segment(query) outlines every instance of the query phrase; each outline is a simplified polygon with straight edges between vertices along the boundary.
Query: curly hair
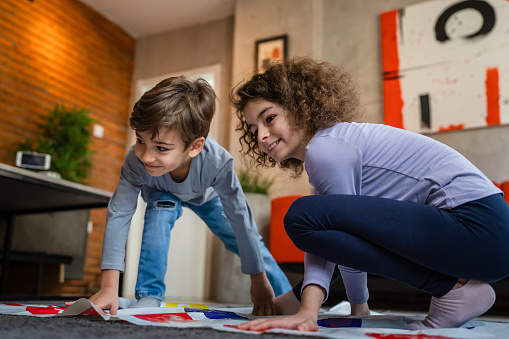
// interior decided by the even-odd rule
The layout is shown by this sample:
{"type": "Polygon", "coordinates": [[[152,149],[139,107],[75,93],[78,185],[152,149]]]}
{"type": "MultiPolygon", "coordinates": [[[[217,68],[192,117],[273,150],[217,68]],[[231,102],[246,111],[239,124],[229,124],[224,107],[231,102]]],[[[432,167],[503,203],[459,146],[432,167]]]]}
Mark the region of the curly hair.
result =
{"type": "Polygon", "coordinates": [[[196,138],[207,137],[215,110],[216,95],[211,86],[202,78],[194,79],[180,76],[164,79],[153,88],[145,93],[134,106],[129,122],[131,127],[136,131],[152,133],[153,139],[162,127],[179,133],[187,149],[196,138]]]}
{"type": "Polygon", "coordinates": [[[230,95],[231,103],[239,120],[235,130],[240,132],[241,155],[249,157],[252,165],[274,167],[278,164],[279,168],[292,170],[294,177],[298,177],[303,171],[303,161],[293,158],[287,159],[278,163],[259,148],[256,136],[252,134],[244,118],[243,111],[249,102],[261,99],[277,104],[287,111],[290,125],[294,131],[303,131],[306,144],[318,130],[329,128],[339,122],[352,122],[358,120],[362,113],[358,92],[351,75],[342,67],[334,65],[328,62],[314,60],[308,57],[298,57],[278,62],[269,67],[265,72],[255,75],[234,87],[230,95]]]}

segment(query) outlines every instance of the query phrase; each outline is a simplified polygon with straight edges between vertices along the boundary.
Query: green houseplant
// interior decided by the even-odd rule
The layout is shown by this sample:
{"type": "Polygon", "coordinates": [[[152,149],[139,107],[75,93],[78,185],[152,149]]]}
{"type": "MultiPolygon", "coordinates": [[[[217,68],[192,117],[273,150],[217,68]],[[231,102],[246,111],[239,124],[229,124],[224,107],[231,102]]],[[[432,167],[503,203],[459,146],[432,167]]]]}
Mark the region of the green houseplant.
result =
{"type": "Polygon", "coordinates": [[[80,108],[75,107],[70,109],[60,104],[56,104],[54,108],[47,110],[47,114],[43,116],[43,122],[38,125],[39,130],[39,134],[35,140],[29,137],[24,142],[17,145],[18,151],[32,151],[51,155],[51,165],[50,170],[59,173],[63,179],[78,182],[82,182],[88,177],[92,164],[91,157],[92,153],[89,149],[89,145],[91,140],[91,131],[94,120],[90,118],[90,109],[80,108]]]}
{"type": "Polygon", "coordinates": [[[267,195],[270,188],[274,182],[274,178],[269,179],[261,176],[262,175],[252,173],[245,169],[239,171],[238,177],[242,188],[245,193],[257,193],[267,195]]]}

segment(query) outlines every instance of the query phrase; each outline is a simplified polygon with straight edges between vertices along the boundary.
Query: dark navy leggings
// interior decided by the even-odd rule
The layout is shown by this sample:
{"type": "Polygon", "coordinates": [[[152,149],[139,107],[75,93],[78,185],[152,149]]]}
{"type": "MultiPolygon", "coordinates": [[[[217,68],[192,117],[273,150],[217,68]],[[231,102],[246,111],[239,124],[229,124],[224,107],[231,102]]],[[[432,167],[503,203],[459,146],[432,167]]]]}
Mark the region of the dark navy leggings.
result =
{"type": "Polygon", "coordinates": [[[299,249],[338,264],[395,280],[426,291],[437,297],[441,297],[451,290],[459,278],[465,278],[493,282],[509,276],[509,207],[500,193],[467,203],[450,210],[443,210],[433,206],[368,196],[350,195],[314,195],[300,198],[293,203],[285,216],[284,223],[287,234],[299,249]]]}

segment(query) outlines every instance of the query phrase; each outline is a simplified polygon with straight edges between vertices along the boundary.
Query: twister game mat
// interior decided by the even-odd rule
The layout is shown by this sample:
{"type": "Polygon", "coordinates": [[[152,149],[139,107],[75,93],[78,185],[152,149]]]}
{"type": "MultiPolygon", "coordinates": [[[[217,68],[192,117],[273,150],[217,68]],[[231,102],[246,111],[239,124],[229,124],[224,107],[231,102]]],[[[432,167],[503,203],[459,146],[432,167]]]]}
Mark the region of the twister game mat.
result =
{"type": "MultiPolygon", "coordinates": [[[[64,316],[80,316],[99,315],[106,321],[122,320],[136,325],[190,328],[207,327],[222,331],[251,333],[256,334],[260,332],[244,331],[239,330],[233,327],[244,322],[258,318],[251,315],[251,308],[216,308],[212,309],[204,305],[196,304],[163,303],[161,307],[151,308],[127,308],[136,301],[122,298],[118,315],[111,315],[106,311],[101,310],[85,298],[77,300],[71,307],[51,305],[34,305],[11,303],[0,303],[0,314],[18,315],[43,317],[64,316]]],[[[321,312],[318,319],[319,332],[304,332],[291,330],[275,329],[267,331],[267,333],[280,333],[303,336],[326,338],[400,339],[448,339],[509,338],[509,322],[504,322],[473,320],[465,324],[462,328],[450,329],[434,329],[419,331],[412,331],[404,330],[406,325],[418,319],[420,316],[408,316],[392,314],[375,313],[371,316],[357,317],[348,317],[350,306],[348,302],[342,302],[329,310],[321,312]]]]}

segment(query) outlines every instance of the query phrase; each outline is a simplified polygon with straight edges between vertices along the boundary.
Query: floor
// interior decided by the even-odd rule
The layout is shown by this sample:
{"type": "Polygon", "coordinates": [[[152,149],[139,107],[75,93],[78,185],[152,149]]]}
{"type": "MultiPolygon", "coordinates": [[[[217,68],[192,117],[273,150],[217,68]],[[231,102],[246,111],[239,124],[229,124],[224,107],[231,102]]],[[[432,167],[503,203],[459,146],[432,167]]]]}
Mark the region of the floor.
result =
{"type": "MultiPolygon", "coordinates": [[[[358,328],[349,324],[350,319],[328,313],[322,313],[321,319],[340,320],[341,324],[333,328],[327,328],[321,327],[319,332],[312,334],[299,332],[295,333],[282,331],[269,333],[231,332],[221,324],[221,320],[208,320],[213,326],[195,327],[192,322],[190,328],[176,320],[167,318],[162,321],[152,320],[142,323],[127,313],[118,317],[121,321],[108,321],[97,315],[59,317],[55,316],[43,317],[20,315],[0,314],[0,337],[4,339],[33,337],[34,338],[52,338],[63,335],[74,338],[118,338],[126,339],[147,337],[154,338],[190,338],[225,339],[279,339],[300,337],[305,338],[309,336],[324,338],[399,338],[411,339],[431,337],[428,332],[413,334],[415,332],[402,331],[401,324],[416,316],[415,312],[392,310],[372,309],[383,312],[382,317],[376,315],[362,319],[362,325],[358,328]]],[[[490,338],[505,339],[509,337],[509,318],[487,316],[478,318],[473,330],[467,329],[432,330],[432,338],[490,338]],[[483,323],[490,321],[498,322],[479,326],[479,319],[483,323]],[[475,331],[481,329],[480,333],[475,331]]],[[[227,309],[239,313],[238,309],[249,305],[228,304],[203,301],[188,301],[192,303],[207,305],[212,311],[219,309],[227,309]]],[[[26,305],[62,305],[64,300],[23,300],[18,303],[26,305]]],[[[183,304],[187,301],[173,299],[165,302],[183,304]]],[[[144,309],[145,314],[159,313],[144,309]]],[[[89,309],[86,304],[83,309],[89,309]]],[[[248,314],[245,309],[242,314],[248,314]]],[[[324,311],[329,309],[324,306],[324,311]]],[[[183,308],[188,306],[179,305],[183,308]]]]}

